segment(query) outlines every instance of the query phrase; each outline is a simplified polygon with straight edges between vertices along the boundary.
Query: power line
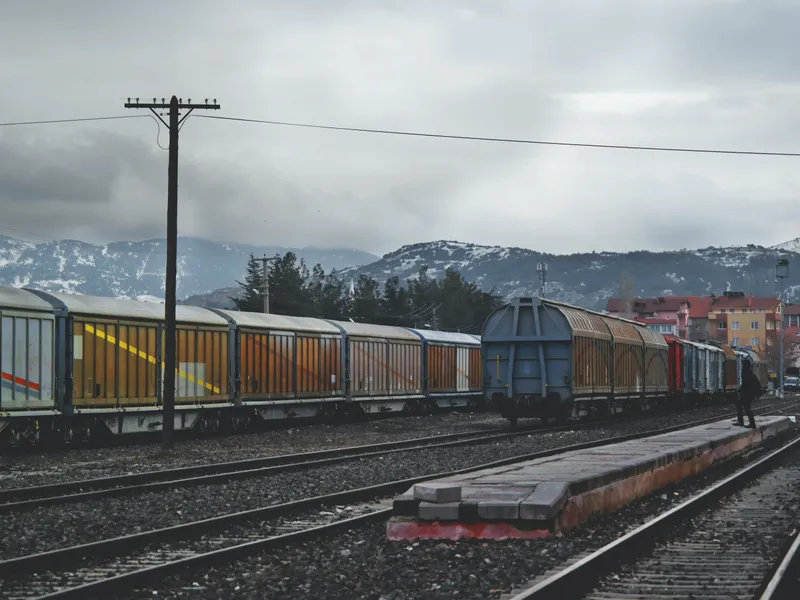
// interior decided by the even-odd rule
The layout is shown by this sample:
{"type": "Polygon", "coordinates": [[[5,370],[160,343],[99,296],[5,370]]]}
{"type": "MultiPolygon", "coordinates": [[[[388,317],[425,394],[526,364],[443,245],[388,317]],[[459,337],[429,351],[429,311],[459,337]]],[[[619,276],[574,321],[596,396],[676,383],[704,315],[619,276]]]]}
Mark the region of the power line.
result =
{"type": "Polygon", "coordinates": [[[460,135],[407,131],[335,126],[303,123],[209,115],[197,115],[197,118],[211,119],[304,128],[402,136],[505,143],[535,145],[608,149],[665,152],[719,154],[784,157],[800,157],[800,152],[778,152],[699,148],[649,146],[614,144],[600,144],[590,143],[491,137],[460,135]]]}
{"type": "MultiPolygon", "coordinates": [[[[306,123],[210,115],[192,115],[198,118],[302,128],[401,136],[488,142],[533,145],[641,151],[661,152],[738,155],[778,157],[800,157],[800,152],[784,152],[724,149],[611,144],[561,141],[462,135],[382,129],[337,126],[306,123]]],[[[0,123],[0,127],[71,123],[128,119],[149,118],[151,115],[121,115],[113,116],[10,122],[0,123]]]]}
{"type": "Polygon", "coordinates": [[[149,118],[149,115],[121,115],[119,116],[89,117],[85,118],[62,119],[30,121],[10,122],[0,123],[0,127],[12,126],[35,125],[51,124],[70,123],[96,121],[118,120],[127,119],[149,118]]]}

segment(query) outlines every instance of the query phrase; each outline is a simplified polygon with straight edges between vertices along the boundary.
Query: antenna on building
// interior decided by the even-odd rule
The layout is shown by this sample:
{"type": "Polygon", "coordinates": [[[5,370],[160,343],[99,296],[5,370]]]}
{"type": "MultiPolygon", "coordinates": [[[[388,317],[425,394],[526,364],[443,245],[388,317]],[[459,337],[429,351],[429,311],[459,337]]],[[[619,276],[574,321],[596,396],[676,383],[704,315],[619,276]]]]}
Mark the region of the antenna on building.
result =
{"type": "Polygon", "coordinates": [[[541,284],[540,293],[540,297],[544,298],[546,290],[546,279],[548,267],[546,262],[538,262],[537,265],[537,271],[541,284]]]}

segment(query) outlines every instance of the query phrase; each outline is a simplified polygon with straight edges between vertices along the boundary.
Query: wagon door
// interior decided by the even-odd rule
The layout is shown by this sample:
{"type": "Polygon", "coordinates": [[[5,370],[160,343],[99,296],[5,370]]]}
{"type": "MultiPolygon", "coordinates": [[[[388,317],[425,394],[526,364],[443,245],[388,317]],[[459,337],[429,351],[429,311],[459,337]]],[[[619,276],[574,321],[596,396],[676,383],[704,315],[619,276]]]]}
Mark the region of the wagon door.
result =
{"type": "Polygon", "coordinates": [[[456,387],[458,392],[469,391],[470,373],[470,348],[458,346],[457,351],[456,370],[457,376],[456,387]]]}
{"type": "Polygon", "coordinates": [[[0,408],[8,411],[53,408],[55,404],[54,393],[54,316],[41,314],[11,311],[1,311],[2,323],[0,327],[0,360],[2,374],[0,380],[0,408]]]}

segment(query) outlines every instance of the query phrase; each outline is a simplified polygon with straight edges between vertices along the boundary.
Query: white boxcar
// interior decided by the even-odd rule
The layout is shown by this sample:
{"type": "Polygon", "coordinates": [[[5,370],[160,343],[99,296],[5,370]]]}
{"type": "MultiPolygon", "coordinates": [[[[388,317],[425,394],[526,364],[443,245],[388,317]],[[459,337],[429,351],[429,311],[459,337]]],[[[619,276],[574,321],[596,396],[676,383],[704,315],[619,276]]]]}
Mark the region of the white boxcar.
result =
{"type": "Polygon", "coordinates": [[[55,322],[52,305],[28,291],[9,287],[0,287],[0,313],[2,320],[0,331],[0,359],[2,382],[0,400],[0,413],[37,410],[52,410],[56,406],[54,361],[55,345],[55,322]]]}

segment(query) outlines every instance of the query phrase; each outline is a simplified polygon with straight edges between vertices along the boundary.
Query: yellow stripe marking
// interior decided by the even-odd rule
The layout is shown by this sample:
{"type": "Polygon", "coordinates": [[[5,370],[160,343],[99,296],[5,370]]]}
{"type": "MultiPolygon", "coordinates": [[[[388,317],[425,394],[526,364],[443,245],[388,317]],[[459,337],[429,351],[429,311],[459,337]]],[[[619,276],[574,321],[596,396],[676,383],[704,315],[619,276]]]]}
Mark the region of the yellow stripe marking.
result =
{"type": "MultiPolygon", "coordinates": [[[[85,330],[99,338],[105,340],[109,343],[118,345],[121,349],[125,350],[154,365],[158,362],[155,357],[123,341],[117,340],[114,336],[106,334],[105,332],[96,330],[92,325],[84,324],[85,330]]],[[[207,389],[212,391],[217,394],[221,392],[220,388],[197,378],[176,368],[176,372],[178,376],[192,383],[196,382],[207,389]]],[[[165,363],[161,361],[162,368],[165,368],[165,363]]]]}

